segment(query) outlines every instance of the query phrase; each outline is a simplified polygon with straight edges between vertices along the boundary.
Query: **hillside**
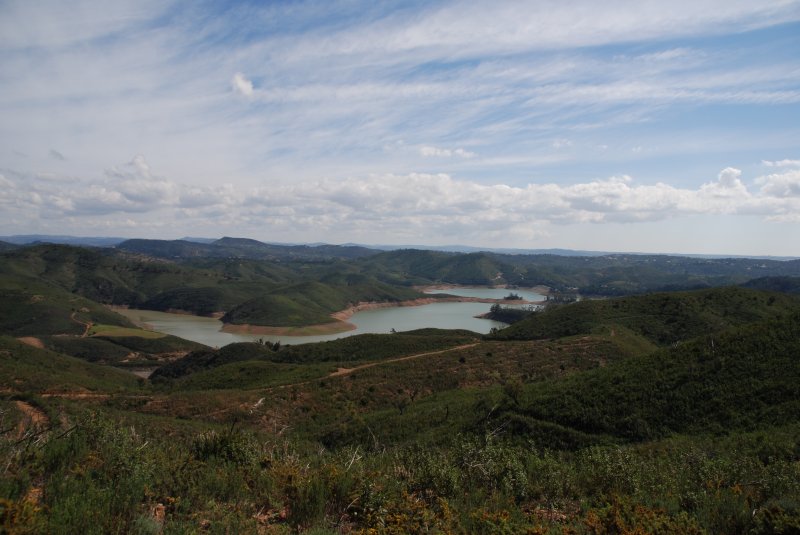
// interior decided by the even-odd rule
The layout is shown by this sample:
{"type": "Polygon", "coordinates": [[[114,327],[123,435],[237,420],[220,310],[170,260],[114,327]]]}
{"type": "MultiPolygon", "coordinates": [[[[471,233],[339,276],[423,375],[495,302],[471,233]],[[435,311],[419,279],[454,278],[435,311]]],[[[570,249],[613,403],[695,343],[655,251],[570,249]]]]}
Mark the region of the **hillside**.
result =
{"type": "Polygon", "coordinates": [[[11,388],[18,393],[33,396],[52,391],[59,392],[69,391],[82,392],[91,391],[95,392],[114,393],[124,389],[138,389],[139,385],[136,377],[129,373],[106,366],[96,365],[49,350],[32,347],[8,336],[0,335],[0,374],[3,378],[2,385],[6,390],[11,388]]]}
{"type": "Polygon", "coordinates": [[[530,432],[540,441],[548,441],[542,432],[550,424],[594,436],[608,436],[637,441],[658,439],[676,433],[731,433],[737,430],[745,431],[800,421],[800,312],[766,321],[734,327],[638,358],[619,361],[605,367],[548,384],[531,386],[520,396],[519,407],[505,413],[517,433],[524,435],[530,432]]]}
{"type": "MultiPolygon", "coordinates": [[[[0,403],[0,450],[8,461],[0,478],[0,516],[8,532],[57,532],[416,533],[790,533],[800,522],[800,477],[797,446],[800,442],[800,314],[795,298],[737,287],[576,303],[543,312],[521,332],[528,340],[504,340],[502,329],[494,339],[481,340],[472,333],[429,329],[385,335],[363,335],[324,343],[287,346],[236,343],[217,350],[201,349],[162,367],[153,384],[118,371],[0,337],[0,375],[5,378],[0,403]]],[[[348,280],[357,285],[366,280],[347,272],[328,276],[325,288],[348,280]]],[[[123,326],[104,330],[103,342],[129,334],[123,326]]]]}
{"type": "MultiPolygon", "coordinates": [[[[284,346],[270,344],[248,343],[231,344],[220,349],[195,351],[176,361],[160,367],[153,375],[152,379],[177,378],[236,362],[251,361],[267,361],[278,363],[294,364],[331,362],[338,363],[350,363],[356,361],[379,360],[453,347],[477,341],[480,335],[466,331],[454,331],[434,329],[428,329],[388,334],[366,334],[348,337],[326,342],[284,346]]],[[[229,382],[230,386],[241,384],[238,380],[229,382]]]]}
{"type": "Polygon", "coordinates": [[[0,276],[22,277],[42,281],[96,302],[163,311],[178,310],[206,316],[223,312],[227,323],[283,327],[295,327],[330,323],[330,314],[362,301],[393,302],[420,297],[408,287],[435,284],[551,286],[552,290],[606,295],[633,294],[660,289],[681,289],[743,283],[757,276],[788,277],[800,275],[800,261],[737,259],[705,259],[661,256],[621,255],[590,257],[560,257],[552,255],[504,255],[484,253],[463,254],[413,250],[403,250],[375,253],[334,246],[331,254],[324,253],[329,246],[272,246],[251,240],[224,238],[211,243],[152,240],[128,240],[124,248],[108,249],[41,244],[0,253],[0,276]],[[280,258],[271,256],[274,247],[282,251],[280,258]],[[143,254],[177,258],[173,261],[143,254]]]}
{"type": "Polygon", "coordinates": [[[761,277],[763,278],[754,279],[742,285],[743,287],[766,291],[778,292],[790,294],[800,294],[800,277],[761,277]]]}
{"type": "MultiPolygon", "coordinates": [[[[226,322],[282,326],[308,325],[331,322],[330,314],[361,301],[397,301],[419,297],[418,293],[407,288],[380,282],[371,277],[351,272],[334,262],[272,262],[243,259],[197,257],[180,264],[108,249],[95,249],[58,245],[39,245],[0,254],[0,279],[7,277],[43,282],[70,293],[101,303],[164,311],[181,310],[203,315],[227,311],[226,322]]],[[[185,242],[193,247],[203,245],[185,242]]]]}
{"type": "Polygon", "coordinates": [[[629,330],[658,345],[679,343],[704,334],[755,321],[776,317],[798,308],[800,301],[790,296],[735,287],[727,287],[689,292],[661,293],[603,300],[586,300],[572,304],[556,306],[528,317],[496,333],[493,338],[499,340],[529,340],[589,334],[601,330],[609,331],[619,327],[629,330]]]}
{"type": "Polygon", "coordinates": [[[316,245],[285,245],[269,244],[250,239],[224,237],[209,243],[181,240],[168,240],[134,239],[124,241],[115,246],[119,249],[139,254],[168,259],[217,258],[236,258],[277,261],[294,260],[316,261],[336,258],[349,259],[370,256],[378,251],[358,246],[316,245]]]}
{"type": "Polygon", "coordinates": [[[126,318],[97,303],[36,279],[14,276],[0,277],[0,334],[24,338],[30,343],[64,354],[90,361],[123,366],[153,366],[166,359],[173,359],[205,346],[175,337],[138,329],[126,318]]]}
{"type": "Polygon", "coordinates": [[[305,282],[277,289],[258,297],[249,300],[228,311],[222,318],[223,323],[262,325],[284,327],[323,324],[336,322],[330,315],[362,302],[397,302],[424,297],[421,293],[410,289],[389,285],[367,277],[355,275],[341,280],[326,278],[332,283],[314,282],[305,282]]]}
{"type": "Polygon", "coordinates": [[[76,295],[60,288],[32,279],[21,277],[1,277],[0,282],[0,333],[22,336],[52,334],[83,335],[89,324],[98,323],[128,327],[134,327],[125,318],[90,300],[76,295]]]}
{"type": "Polygon", "coordinates": [[[438,251],[405,249],[385,252],[359,260],[359,265],[368,273],[385,273],[386,280],[398,281],[397,276],[414,284],[445,283],[472,285],[499,285],[506,284],[530,287],[544,285],[559,291],[573,289],[584,295],[604,296],[641,294],[646,292],[683,290],[740,284],[757,277],[800,276],[800,260],[778,260],[747,258],[705,258],[659,255],[610,254],[586,256],[566,256],[550,254],[451,253],[438,251]]]}

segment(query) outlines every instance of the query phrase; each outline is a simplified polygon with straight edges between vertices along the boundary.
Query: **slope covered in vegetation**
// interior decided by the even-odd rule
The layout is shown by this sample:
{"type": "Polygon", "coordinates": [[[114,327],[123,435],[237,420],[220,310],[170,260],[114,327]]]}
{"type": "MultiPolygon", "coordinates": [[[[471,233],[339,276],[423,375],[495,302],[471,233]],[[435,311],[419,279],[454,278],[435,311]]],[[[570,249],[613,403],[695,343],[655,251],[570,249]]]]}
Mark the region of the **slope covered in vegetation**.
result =
{"type": "Polygon", "coordinates": [[[793,297],[781,294],[763,292],[735,287],[727,287],[689,292],[662,293],[603,300],[586,300],[576,303],[554,307],[532,315],[497,333],[493,338],[511,340],[554,338],[592,333],[601,328],[612,329],[616,326],[627,329],[659,345],[671,344],[687,340],[711,332],[722,330],[728,327],[779,316],[800,306],[800,301],[793,297]]]}
{"type": "MultiPolygon", "coordinates": [[[[483,339],[467,331],[424,330],[383,335],[362,335],[326,343],[291,346],[235,344],[216,350],[201,348],[162,368],[153,382],[96,362],[114,363],[126,351],[148,351],[155,343],[178,347],[182,342],[164,337],[131,335],[132,325],[82,295],[102,277],[149,298],[167,291],[187,303],[204,296],[168,286],[185,274],[192,288],[215,288],[229,296],[227,285],[264,285],[259,295],[294,296],[321,315],[343,301],[378,295],[396,299],[413,290],[385,282],[393,277],[407,281],[436,273],[460,273],[447,255],[396,256],[398,269],[382,272],[385,260],[272,266],[244,260],[204,259],[172,263],[35,247],[34,253],[14,251],[0,261],[4,293],[0,350],[0,527],[10,533],[583,533],[793,533],[800,529],[800,315],[796,297],[744,288],[723,288],[578,302],[538,313],[483,339]],[[157,271],[137,281],[134,267],[150,263],[157,271]],[[29,346],[11,336],[35,336],[48,350],[29,346]],[[89,362],[62,354],[80,352],[89,362]]],[[[491,256],[475,255],[462,260],[462,276],[488,276],[496,267],[491,256]]],[[[502,275],[526,273],[522,260],[502,265],[502,275]]],[[[560,271],[545,261],[538,269],[560,271]]],[[[625,260],[597,259],[608,265],[625,260]]]]}
{"type": "Polygon", "coordinates": [[[349,277],[345,283],[305,282],[275,290],[247,301],[233,308],[222,317],[222,322],[236,324],[250,324],[272,326],[299,326],[336,322],[330,315],[362,302],[387,302],[392,303],[424,297],[421,293],[410,289],[389,285],[367,277],[358,275],[349,277]]]}
{"type": "Polygon", "coordinates": [[[766,321],[731,328],[637,358],[621,360],[604,367],[548,384],[527,388],[518,407],[508,412],[522,434],[527,423],[548,422],[583,433],[638,441],[657,439],[676,433],[729,433],[735,430],[751,431],[760,427],[797,423],[800,419],[800,312],[766,321]]]}

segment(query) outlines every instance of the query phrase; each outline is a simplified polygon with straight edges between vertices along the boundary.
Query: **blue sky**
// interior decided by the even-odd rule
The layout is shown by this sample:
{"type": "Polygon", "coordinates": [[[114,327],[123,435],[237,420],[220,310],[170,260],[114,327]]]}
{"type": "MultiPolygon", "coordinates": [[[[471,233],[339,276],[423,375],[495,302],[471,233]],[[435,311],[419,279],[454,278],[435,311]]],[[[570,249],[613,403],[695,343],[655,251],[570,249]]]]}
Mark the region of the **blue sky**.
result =
{"type": "Polygon", "coordinates": [[[73,2],[0,0],[0,234],[36,233],[177,238],[183,236],[245,236],[267,241],[446,245],[531,248],[558,247],[596,250],[800,256],[800,75],[800,0],[775,1],[505,2],[173,2],[165,1],[73,2]]]}

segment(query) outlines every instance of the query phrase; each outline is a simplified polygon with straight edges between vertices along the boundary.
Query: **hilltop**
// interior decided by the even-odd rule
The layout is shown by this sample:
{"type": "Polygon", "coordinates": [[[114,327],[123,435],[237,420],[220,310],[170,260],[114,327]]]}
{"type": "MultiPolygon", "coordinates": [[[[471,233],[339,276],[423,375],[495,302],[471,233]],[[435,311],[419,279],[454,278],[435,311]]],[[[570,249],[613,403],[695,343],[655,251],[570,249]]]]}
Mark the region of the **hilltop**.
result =
{"type": "Polygon", "coordinates": [[[268,244],[256,240],[241,238],[224,237],[207,243],[202,243],[194,241],[178,240],[167,241],[161,240],[129,239],[116,245],[117,249],[163,258],[191,258],[196,257],[219,258],[242,258],[264,260],[323,260],[335,258],[354,259],[374,254],[378,251],[358,246],[316,245],[288,245],[268,244]]]}

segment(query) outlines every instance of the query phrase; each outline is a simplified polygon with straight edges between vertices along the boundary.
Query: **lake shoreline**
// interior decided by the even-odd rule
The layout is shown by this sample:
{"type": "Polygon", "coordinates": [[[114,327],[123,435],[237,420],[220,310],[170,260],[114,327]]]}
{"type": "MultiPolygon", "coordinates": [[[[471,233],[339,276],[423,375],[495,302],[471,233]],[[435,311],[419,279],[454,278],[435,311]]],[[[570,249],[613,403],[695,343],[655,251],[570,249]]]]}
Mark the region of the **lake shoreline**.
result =
{"type": "MultiPolygon", "coordinates": [[[[399,307],[421,306],[438,303],[457,302],[469,302],[493,304],[540,304],[544,301],[494,299],[490,298],[458,296],[448,296],[446,297],[426,297],[409,300],[390,302],[362,302],[332,314],[331,317],[337,322],[305,326],[289,327],[263,326],[250,324],[224,324],[222,331],[239,334],[260,334],[276,336],[296,336],[334,334],[353,330],[358,327],[346,321],[359,311],[399,307]]],[[[437,290],[442,290],[445,294],[447,289],[466,288],[488,288],[484,286],[467,286],[450,284],[418,287],[421,292],[437,290]]],[[[542,295],[547,295],[550,289],[544,285],[524,289],[542,295]]],[[[519,289],[524,288],[510,288],[510,290],[519,289]]]]}
{"type": "MultiPolygon", "coordinates": [[[[358,329],[356,325],[348,321],[353,315],[361,311],[374,310],[386,308],[412,307],[440,303],[539,304],[544,301],[516,300],[509,300],[492,298],[451,295],[444,295],[448,289],[469,288],[490,288],[486,286],[467,286],[447,284],[419,287],[415,288],[421,292],[442,291],[438,296],[422,297],[410,300],[387,302],[361,302],[331,314],[332,321],[327,323],[299,326],[271,326],[267,325],[222,323],[221,332],[235,335],[264,336],[278,337],[283,336],[295,337],[332,335],[349,332],[358,329]]],[[[550,289],[542,285],[530,288],[509,288],[510,293],[517,289],[530,291],[546,296],[550,289]]],[[[197,316],[186,310],[170,309],[166,313],[197,316]]],[[[133,321],[139,326],[148,330],[156,331],[153,326],[144,321],[139,322],[133,321]]],[[[222,316],[221,311],[211,315],[198,317],[218,319],[222,316]]],[[[113,310],[128,309],[124,306],[108,306],[113,310]]]]}

